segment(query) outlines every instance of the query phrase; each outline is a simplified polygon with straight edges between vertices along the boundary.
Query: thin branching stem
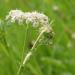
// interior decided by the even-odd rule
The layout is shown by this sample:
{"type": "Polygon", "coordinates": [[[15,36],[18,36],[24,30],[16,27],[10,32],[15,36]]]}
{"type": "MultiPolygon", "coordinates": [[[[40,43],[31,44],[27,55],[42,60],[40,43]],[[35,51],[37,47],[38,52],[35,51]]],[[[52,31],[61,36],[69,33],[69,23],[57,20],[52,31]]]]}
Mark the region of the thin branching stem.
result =
{"type": "Polygon", "coordinates": [[[25,57],[23,63],[23,67],[29,59],[33,52],[35,47],[36,47],[37,44],[39,40],[42,35],[46,30],[45,28],[44,31],[43,29],[37,38],[33,46],[30,51],[29,51],[25,57]]]}
{"type": "Polygon", "coordinates": [[[28,26],[29,27],[27,23],[27,25],[25,35],[23,47],[22,57],[21,58],[21,62],[18,70],[17,75],[20,75],[20,73],[22,66],[24,53],[25,46],[27,37],[28,26]]]}
{"type": "MultiPolygon", "coordinates": [[[[37,44],[40,38],[46,30],[47,29],[42,30],[41,32],[37,38],[33,46],[30,50],[25,57],[23,61],[22,60],[17,74],[18,75],[20,75],[21,70],[22,66],[24,66],[28,60],[29,60],[31,55],[32,55],[33,51],[37,44]]],[[[27,25],[27,30],[26,31],[28,30],[28,26],[27,25]]],[[[23,48],[23,53],[24,51],[24,46],[23,48]]],[[[25,47],[25,42],[24,45],[25,47]]],[[[28,32],[26,32],[26,33],[27,33],[28,32]]],[[[25,40],[26,42],[26,39],[25,40]]],[[[23,57],[23,56],[22,55],[22,57],[23,57]]]]}

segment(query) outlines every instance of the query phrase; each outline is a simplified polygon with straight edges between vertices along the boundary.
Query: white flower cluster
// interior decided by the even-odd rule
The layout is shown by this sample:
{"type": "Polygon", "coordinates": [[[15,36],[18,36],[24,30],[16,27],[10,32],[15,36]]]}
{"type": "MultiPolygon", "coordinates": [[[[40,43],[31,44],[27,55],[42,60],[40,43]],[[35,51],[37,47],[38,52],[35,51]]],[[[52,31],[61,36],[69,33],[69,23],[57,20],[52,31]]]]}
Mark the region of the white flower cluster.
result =
{"type": "Polygon", "coordinates": [[[45,15],[41,13],[35,12],[37,11],[33,12],[23,12],[20,10],[11,10],[7,16],[6,15],[6,20],[10,20],[12,22],[18,21],[18,23],[20,23],[24,21],[28,24],[28,23],[32,23],[33,26],[40,25],[47,25],[48,23],[48,17],[45,15]]]}
{"type": "MultiPolygon", "coordinates": [[[[25,23],[24,22],[27,24],[31,23],[33,27],[39,27],[39,29],[40,31],[45,30],[47,31],[45,32],[52,32],[52,29],[50,25],[49,27],[49,20],[47,16],[42,13],[36,12],[37,11],[31,12],[24,12],[20,10],[11,10],[7,16],[6,15],[6,20],[10,21],[11,22],[18,22],[21,26],[21,23],[25,23]]],[[[51,23],[50,22],[50,24],[51,24],[51,23]]]]}
{"type": "Polygon", "coordinates": [[[26,12],[24,15],[24,19],[25,17],[26,23],[27,23],[31,22],[33,25],[34,26],[41,24],[42,25],[47,25],[48,23],[48,17],[45,15],[41,13],[39,13],[35,11],[36,12],[26,12]]]}

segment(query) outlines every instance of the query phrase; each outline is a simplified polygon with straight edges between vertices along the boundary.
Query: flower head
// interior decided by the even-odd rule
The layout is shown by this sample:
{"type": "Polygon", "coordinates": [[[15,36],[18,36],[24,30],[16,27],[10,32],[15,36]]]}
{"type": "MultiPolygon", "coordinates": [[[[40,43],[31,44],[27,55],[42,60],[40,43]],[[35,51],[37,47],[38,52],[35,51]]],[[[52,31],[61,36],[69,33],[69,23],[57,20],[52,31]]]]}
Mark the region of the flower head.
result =
{"type": "Polygon", "coordinates": [[[50,25],[49,27],[49,19],[45,14],[34,11],[35,12],[23,12],[20,10],[11,10],[7,16],[6,15],[6,20],[7,20],[11,22],[16,22],[17,21],[19,23],[26,22],[26,24],[27,24],[31,23],[33,27],[39,27],[39,31],[45,30],[45,31],[49,33],[50,32],[52,32],[52,29],[50,25]]]}
{"type": "Polygon", "coordinates": [[[37,11],[33,12],[23,12],[20,10],[11,10],[7,16],[6,15],[6,20],[10,20],[12,22],[18,21],[19,23],[25,21],[28,25],[28,23],[32,23],[33,26],[40,25],[47,25],[48,23],[48,17],[45,15],[41,13],[35,12],[37,11]]]}

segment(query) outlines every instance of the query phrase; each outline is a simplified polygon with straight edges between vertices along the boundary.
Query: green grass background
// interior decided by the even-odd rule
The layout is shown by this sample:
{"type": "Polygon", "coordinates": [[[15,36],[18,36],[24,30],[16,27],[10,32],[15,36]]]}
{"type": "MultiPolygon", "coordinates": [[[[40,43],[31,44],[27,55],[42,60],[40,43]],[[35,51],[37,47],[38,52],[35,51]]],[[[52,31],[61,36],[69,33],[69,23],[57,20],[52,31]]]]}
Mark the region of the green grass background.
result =
{"type": "MultiPolygon", "coordinates": [[[[75,38],[72,38],[72,33],[75,33],[75,0],[0,0],[0,19],[4,20],[6,15],[7,15],[10,10],[15,9],[19,9],[25,12],[30,11],[36,11],[34,10],[45,13],[50,19],[50,20],[54,20],[54,23],[52,24],[55,35],[53,40],[53,44],[51,45],[40,45],[35,49],[37,49],[36,51],[31,58],[27,63],[21,70],[21,74],[19,75],[75,75],[75,38]],[[56,11],[52,8],[55,6],[59,7],[58,8],[58,10],[56,11]],[[68,46],[69,45],[71,46],[68,46]]],[[[6,25],[6,23],[3,23],[4,29],[1,29],[0,27],[0,75],[17,75],[17,73],[21,60],[23,49],[24,40],[25,36],[26,25],[24,25],[20,26],[16,24],[9,26],[6,25]]],[[[37,36],[35,30],[31,28],[28,29],[26,44],[25,50],[23,54],[25,55],[29,50],[30,48],[30,42],[33,41],[36,37],[37,36]]]]}

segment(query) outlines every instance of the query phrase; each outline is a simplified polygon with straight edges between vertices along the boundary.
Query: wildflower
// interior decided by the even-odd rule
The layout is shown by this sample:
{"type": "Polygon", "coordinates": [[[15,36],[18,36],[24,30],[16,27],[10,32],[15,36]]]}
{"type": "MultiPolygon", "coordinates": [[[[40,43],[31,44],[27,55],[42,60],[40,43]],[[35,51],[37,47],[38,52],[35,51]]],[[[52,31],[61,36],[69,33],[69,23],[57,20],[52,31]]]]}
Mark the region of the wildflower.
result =
{"type": "MultiPolygon", "coordinates": [[[[21,65],[20,66],[17,74],[19,75],[21,68],[21,67],[25,65],[26,63],[30,58],[34,51],[34,49],[42,36],[46,39],[44,40],[48,39],[49,40],[52,38],[53,34],[54,34],[51,26],[49,26],[49,18],[45,15],[45,14],[34,11],[35,12],[23,12],[20,10],[11,10],[7,16],[6,15],[6,20],[7,20],[13,23],[16,22],[20,24],[25,22],[27,24],[27,28],[28,28],[28,24],[31,23],[33,27],[37,27],[38,31],[40,32],[36,40],[30,50],[25,57],[21,65]]],[[[50,25],[51,25],[53,21],[50,23],[50,25]]]]}

